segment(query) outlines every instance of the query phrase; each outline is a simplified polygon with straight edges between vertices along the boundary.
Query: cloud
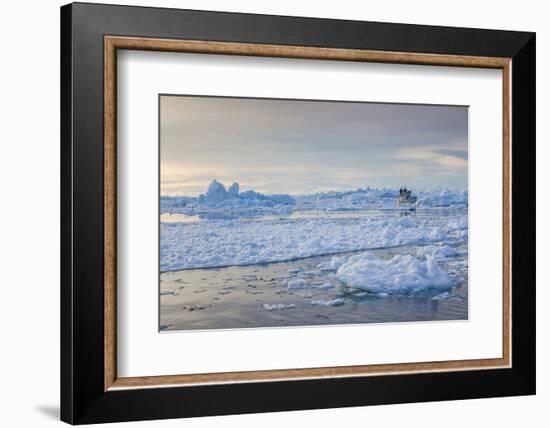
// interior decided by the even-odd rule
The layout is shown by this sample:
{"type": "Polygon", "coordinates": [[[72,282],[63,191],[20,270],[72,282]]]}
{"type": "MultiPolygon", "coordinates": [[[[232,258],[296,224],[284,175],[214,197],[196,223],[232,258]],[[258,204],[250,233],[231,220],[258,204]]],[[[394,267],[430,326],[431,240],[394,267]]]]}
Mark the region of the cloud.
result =
{"type": "MultiPolygon", "coordinates": [[[[468,163],[468,156],[466,150],[448,149],[436,146],[418,146],[399,150],[396,154],[396,159],[409,161],[419,169],[430,166],[443,168],[445,173],[455,173],[467,171],[468,163]]],[[[435,167],[434,171],[439,170],[435,167]]]]}
{"type": "Polygon", "coordinates": [[[241,185],[267,193],[306,193],[323,190],[341,190],[366,186],[387,187],[398,186],[402,183],[435,187],[467,187],[467,107],[345,102],[277,100],[184,96],[162,96],[161,101],[160,135],[161,153],[161,193],[197,194],[203,192],[208,182],[215,178],[224,182],[240,181],[241,185]]]}
{"type": "Polygon", "coordinates": [[[448,156],[452,156],[463,160],[468,160],[468,151],[466,150],[462,150],[444,149],[440,149],[435,152],[437,153],[448,156]]]}

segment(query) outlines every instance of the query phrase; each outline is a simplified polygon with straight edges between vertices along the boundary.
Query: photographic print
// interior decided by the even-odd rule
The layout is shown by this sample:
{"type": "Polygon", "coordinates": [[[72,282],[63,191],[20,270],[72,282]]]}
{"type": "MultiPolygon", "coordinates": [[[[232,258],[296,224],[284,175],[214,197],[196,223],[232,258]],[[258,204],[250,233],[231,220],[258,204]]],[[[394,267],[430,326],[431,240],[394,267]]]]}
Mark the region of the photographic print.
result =
{"type": "Polygon", "coordinates": [[[435,321],[468,319],[468,108],[464,106],[402,104],[336,101],[222,97],[160,94],[159,103],[160,199],[159,203],[160,331],[170,331],[435,321]]]}

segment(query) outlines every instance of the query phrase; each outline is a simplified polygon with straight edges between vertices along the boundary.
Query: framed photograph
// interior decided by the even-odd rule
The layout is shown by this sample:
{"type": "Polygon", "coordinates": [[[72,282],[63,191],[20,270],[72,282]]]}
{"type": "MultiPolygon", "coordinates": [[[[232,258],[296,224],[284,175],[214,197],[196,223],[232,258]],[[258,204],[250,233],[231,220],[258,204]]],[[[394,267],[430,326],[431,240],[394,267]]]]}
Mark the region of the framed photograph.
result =
{"type": "Polygon", "coordinates": [[[61,191],[62,199],[61,368],[61,420],[75,424],[535,394],[535,37],[534,33],[75,3],[61,8],[61,191]]]}

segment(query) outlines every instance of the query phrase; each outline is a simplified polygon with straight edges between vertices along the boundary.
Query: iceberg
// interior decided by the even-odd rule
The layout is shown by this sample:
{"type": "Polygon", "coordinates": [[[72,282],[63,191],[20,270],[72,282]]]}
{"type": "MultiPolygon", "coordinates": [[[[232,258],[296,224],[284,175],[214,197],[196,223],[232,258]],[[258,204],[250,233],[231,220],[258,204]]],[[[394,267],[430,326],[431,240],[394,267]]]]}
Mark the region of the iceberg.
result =
{"type": "Polygon", "coordinates": [[[228,188],[227,192],[229,197],[235,198],[239,196],[239,190],[240,188],[239,183],[235,182],[228,188]]]}
{"type": "Polygon", "coordinates": [[[226,200],[229,196],[223,184],[214,179],[210,184],[204,197],[205,203],[215,203],[220,202],[226,200]]]}

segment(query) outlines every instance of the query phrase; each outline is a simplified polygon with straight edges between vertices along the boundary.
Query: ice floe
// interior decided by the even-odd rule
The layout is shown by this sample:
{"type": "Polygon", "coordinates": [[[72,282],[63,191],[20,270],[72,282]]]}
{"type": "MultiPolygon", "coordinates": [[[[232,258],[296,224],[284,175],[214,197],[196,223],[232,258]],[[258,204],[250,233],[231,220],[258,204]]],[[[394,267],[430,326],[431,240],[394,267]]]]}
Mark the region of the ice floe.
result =
{"type": "MultiPolygon", "coordinates": [[[[289,215],[294,212],[313,211],[325,212],[367,210],[374,209],[405,211],[411,207],[399,207],[396,202],[399,196],[398,189],[374,189],[369,187],[343,192],[324,192],[307,195],[265,194],[250,189],[241,192],[239,183],[233,183],[228,189],[219,181],[213,180],[208,187],[207,191],[197,197],[187,196],[162,196],[160,202],[161,213],[182,214],[209,219],[225,219],[253,217],[258,216],[289,215]]],[[[431,209],[436,208],[459,209],[468,207],[468,191],[453,191],[445,189],[421,190],[414,193],[418,196],[417,209],[431,209]]]]}
{"type": "Polygon", "coordinates": [[[317,288],[321,290],[331,289],[334,288],[334,284],[330,283],[329,281],[318,286],[317,288]]]}
{"type": "Polygon", "coordinates": [[[364,290],[373,293],[404,294],[412,292],[418,292],[430,289],[448,289],[452,288],[452,282],[448,274],[442,270],[432,256],[428,256],[424,262],[410,255],[396,255],[387,260],[378,257],[368,253],[362,253],[351,257],[336,271],[336,277],[350,287],[364,290]]]}
{"type": "Polygon", "coordinates": [[[436,301],[449,299],[451,296],[452,295],[448,292],[444,292],[442,293],[432,297],[431,300],[435,300],[436,301]]]}
{"type": "Polygon", "coordinates": [[[320,270],[325,271],[336,271],[340,266],[346,262],[347,258],[345,256],[341,256],[339,257],[332,257],[330,261],[324,262],[320,264],[317,266],[320,270]]]}
{"type": "MultiPolygon", "coordinates": [[[[238,183],[234,183],[228,189],[215,179],[201,197],[161,197],[161,213],[177,214],[198,220],[160,222],[160,271],[276,262],[316,256],[404,245],[422,245],[454,241],[464,241],[468,239],[467,209],[456,209],[467,207],[468,193],[443,190],[418,192],[419,206],[428,208],[423,215],[411,216],[399,211],[385,210],[395,203],[398,190],[366,188],[348,192],[329,192],[303,196],[267,195],[251,190],[241,191],[238,183]],[[444,215],[432,214],[429,208],[450,207],[444,215]],[[361,209],[371,210],[354,215],[347,215],[361,209]]],[[[322,271],[337,271],[347,258],[334,258],[317,266],[322,271]]],[[[442,249],[433,255],[436,259],[446,255],[442,249]]],[[[300,276],[305,277],[312,272],[303,272],[300,276]]],[[[300,273],[292,270],[289,274],[300,273]]]]}
{"type": "Polygon", "coordinates": [[[346,301],[342,298],[334,298],[336,299],[324,300],[315,300],[311,301],[312,306],[313,305],[320,306],[340,306],[345,305],[346,301]]]}
{"type": "Polygon", "coordinates": [[[426,245],[428,246],[419,247],[417,250],[417,255],[426,257],[430,256],[440,260],[449,257],[457,256],[458,252],[456,248],[446,245],[426,245]]]}
{"type": "Polygon", "coordinates": [[[297,308],[295,304],[289,304],[277,303],[275,304],[264,304],[262,305],[263,309],[267,311],[282,310],[297,308]]]}
{"type": "Polygon", "coordinates": [[[286,282],[286,285],[288,289],[296,289],[307,288],[311,287],[305,279],[297,278],[295,279],[291,279],[286,282]]]}
{"type": "MultiPolygon", "coordinates": [[[[408,220],[397,218],[371,218],[364,216],[350,221],[338,218],[324,217],[292,220],[206,221],[191,223],[161,223],[160,233],[161,271],[203,267],[214,267],[263,263],[296,259],[306,257],[403,245],[427,244],[444,240],[463,239],[461,230],[454,229],[445,223],[447,218],[439,218],[429,222],[408,220]]],[[[321,265],[319,269],[336,270],[343,260],[336,260],[321,265]]]]}

